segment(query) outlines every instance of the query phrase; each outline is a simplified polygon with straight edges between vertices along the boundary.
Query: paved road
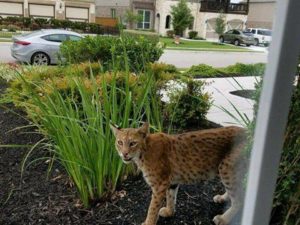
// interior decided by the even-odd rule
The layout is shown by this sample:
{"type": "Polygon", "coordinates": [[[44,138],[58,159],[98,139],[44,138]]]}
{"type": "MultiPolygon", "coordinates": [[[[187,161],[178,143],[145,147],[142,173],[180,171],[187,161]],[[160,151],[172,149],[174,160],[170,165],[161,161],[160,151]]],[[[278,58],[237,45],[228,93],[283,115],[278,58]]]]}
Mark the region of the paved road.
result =
{"type": "MultiPolygon", "coordinates": [[[[185,68],[202,63],[210,65],[216,67],[223,67],[237,63],[237,62],[246,63],[246,64],[250,63],[267,62],[267,53],[249,52],[217,52],[195,51],[187,51],[169,50],[165,50],[165,52],[159,61],[171,64],[173,64],[179,68],[185,68]]],[[[11,43],[6,43],[0,42],[0,62],[15,62],[14,58],[10,54],[10,49],[11,43]]]]}
{"type": "Polygon", "coordinates": [[[11,43],[0,42],[0,63],[3,62],[15,62],[15,60],[10,54],[10,49],[11,43]]]}
{"type": "Polygon", "coordinates": [[[267,53],[265,52],[262,53],[258,52],[220,52],[198,51],[187,51],[169,50],[165,50],[165,52],[160,59],[160,61],[165,63],[172,64],[179,68],[187,68],[193,65],[197,65],[202,63],[210,65],[214,67],[225,67],[234,64],[238,62],[247,64],[256,63],[260,62],[265,63],[267,62],[267,53]]]}

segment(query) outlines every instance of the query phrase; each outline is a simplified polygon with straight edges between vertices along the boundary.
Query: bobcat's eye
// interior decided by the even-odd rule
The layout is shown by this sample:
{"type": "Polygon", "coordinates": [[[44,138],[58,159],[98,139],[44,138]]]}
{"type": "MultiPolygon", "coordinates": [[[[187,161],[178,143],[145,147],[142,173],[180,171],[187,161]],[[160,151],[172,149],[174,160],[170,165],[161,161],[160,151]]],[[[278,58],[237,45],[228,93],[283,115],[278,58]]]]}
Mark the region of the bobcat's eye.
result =
{"type": "Polygon", "coordinates": [[[117,144],[118,142],[118,145],[122,146],[123,144],[124,143],[120,140],[118,140],[117,144]]]}
{"type": "Polygon", "coordinates": [[[131,147],[135,147],[137,144],[137,142],[130,142],[129,146],[131,147]]]}

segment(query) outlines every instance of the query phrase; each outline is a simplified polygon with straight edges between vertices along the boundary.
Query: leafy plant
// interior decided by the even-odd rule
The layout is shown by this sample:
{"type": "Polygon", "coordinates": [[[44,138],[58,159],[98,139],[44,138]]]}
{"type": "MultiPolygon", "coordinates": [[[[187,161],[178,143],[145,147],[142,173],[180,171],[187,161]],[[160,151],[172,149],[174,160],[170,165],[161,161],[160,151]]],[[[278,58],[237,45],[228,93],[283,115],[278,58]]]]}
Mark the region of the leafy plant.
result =
{"type": "Polygon", "coordinates": [[[49,74],[37,73],[30,79],[21,74],[18,81],[22,91],[13,93],[19,97],[14,98],[15,104],[25,109],[29,117],[49,141],[48,145],[65,168],[77,188],[80,197],[85,206],[107,194],[113,191],[124,175],[131,171],[130,168],[124,168],[114,148],[114,138],[108,125],[112,122],[122,127],[137,127],[140,122],[145,120],[149,121],[155,130],[161,130],[160,100],[156,97],[155,80],[151,72],[142,76],[135,76],[128,72],[118,73],[117,70],[109,74],[94,75],[95,68],[90,67],[89,75],[77,73],[71,66],[61,68],[55,72],[61,71],[62,75],[58,73],[53,77],[49,74]],[[24,93],[31,98],[25,101],[24,93]],[[63,72],[67,68],[66,73],[63,72]]]}
{"type": "Polygon", "coordinates": [[[263,75],[263,74],[265,70],[265,64],[263,63],[249,64],[235,63],[237,64],[233,65],[227,67],[223,69],[220,70],[224,73],[235,75],[255,76],[258,76],[263,75]]]}
{"type": "Polygon", "coordinates": [[[109,37],[97,36],[95,37],[86,37],[77,42],[71,41],[67,41],[62,44],[60,48],[62,57],[66,59],[70,63],[78,63],[87,61],[96,62],[100,62],[105,70],[111,70],[115,67],[122,69],[122,65],[115,65],[115,63],[123,63],[125,59],[124,58],[124,53],[128,59],[128,65],[130,65],[130,71],[138,72],[139,71],[143,71],[148,63],[157,61],[163,53],[163,46],[159,46],[157,42],[153,39],[152,41],[141,36],[134,37],[130,36],[114,37],[109,37]],[[114,61],[113,55],[117,55],[117,61],[114,61]]]}
{"type": "Polygon", "coordinates": [[[132,29],[135,22],[136,23],[141,22],[143,19],[142,15],[138,14],[137,14],[131,10],[126,10],[124,17],[124,22],[126,22],[129,26],[130,29],[132,29]]]}
{"type": "Polygon", "coordinates": [[[167,36],[167,37],[172,38],[173,38],[175,34],[174,30],[169,30],[166,32],[167,36]]]}
{"type": "Polygon", "coordinates": [[[215,77],[221,75],[221,72],[213,67],[205,64],[198,64],[200,65],[195,65],[190,68],[190,69],[185,72],[185,75],[190,76],[195,78],[200,77],[215,77]]]}
{"type": "Polygon", "coordinates": [[[203,125],[206,121],[206,115],[212,103],[210,95],[204,91],[204,87],[205,83],[201,81],[196,81],[188,79],[189,80],[184,80],[180,87],[169,94],[170,99],[166,106],[166,113],[169,123],[173,126],[179,129],[184,129],[203,125]]]}
{"type": "Polygon", "coordinates": [[[225,15],[222,13],[220,13],[218,17],[216,19],[215,28],[215,32],[219,35],[223,34],[225,31],[226,26],[225,21],[225,15]]]}
{"type": "Polygon", "coordinates": [[[172,24],[174,29],[175,34],[178,35],[182,36],[185,29],[187,29],[193,21],[193,17],[190,9],[187,4],[186,0],[180,0],[177,5],[171,7],[172,24]]]}
{"type": "Polygon", "coordinates": [[[188,36],[189,34],[189,39],[195,39],[197,37],[198,33],[197,31],[189,31],[188,36]]]}

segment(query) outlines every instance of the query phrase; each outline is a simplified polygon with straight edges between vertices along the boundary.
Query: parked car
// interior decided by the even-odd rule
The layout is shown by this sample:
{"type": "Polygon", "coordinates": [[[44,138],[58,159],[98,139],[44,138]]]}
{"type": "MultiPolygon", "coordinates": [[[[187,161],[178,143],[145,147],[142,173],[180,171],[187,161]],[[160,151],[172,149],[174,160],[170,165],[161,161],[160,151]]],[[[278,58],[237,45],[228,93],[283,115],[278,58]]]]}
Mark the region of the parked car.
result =
{"type": "Polygon", "coordinates": [[[62,42],[67,40],[71,40],[78,41],[83,37],[78,33],[65,30],[53,29],[44,29],[46,30],[41,30],[18,36],[13,36],[13,44],[11,48],[11,55],[19,61],[36,65],[42,65],[57,64],[58,60],[59,47],[62,42]]]}
{"type": "Polygon", "coordinates": [[[261,44],[268,46],[270,43],[272,39],[271,34],[272,36],[272,31],[268,29],[256,28],[249,28],[248,27],[247,32],[251,32],[253,34],[255,41],[255,45],[258,46],[261,44]]]}
{"type": "Polygon", "coordinates": [[[219,40],[221,43],[228,42],[238,46],[241,44],[245,44],[247,46],[254,45],[255,43],[255,41],[252,33],[251,33],[244,31],[234,29],[226,32],[221,35],[220,34],[219,40]]]}

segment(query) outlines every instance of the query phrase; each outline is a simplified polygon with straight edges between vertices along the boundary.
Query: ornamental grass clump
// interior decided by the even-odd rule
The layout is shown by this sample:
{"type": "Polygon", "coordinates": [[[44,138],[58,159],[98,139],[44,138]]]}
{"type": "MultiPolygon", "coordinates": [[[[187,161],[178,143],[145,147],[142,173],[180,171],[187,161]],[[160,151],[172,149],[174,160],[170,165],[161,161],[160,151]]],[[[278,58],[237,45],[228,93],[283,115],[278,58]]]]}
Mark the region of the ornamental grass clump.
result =
{"type": "Polygon", "coordinates": [[[105,79],[105,75],[95,78],[92,73],[90,79],[73,76],[68,79],[73,83],[72,88],[67,91],[63,89],[59,89],[55,84],[50,82],[47,84],[34,81],[27,81],[25,76],[21,76],[20,78],[26,88],[31,100],[22,104],[32,121],[47,138],[50,142],[55,155],[63,165],[77,188],[80,197],[83,203],[87,207],[93,201],[101,198],[104,194],[111,193],[123,176],[131,171],[129,167],[125,168],[119,158],[114,148],[114,140],[109,127],[110,123],[114,123],[121,127],[135,127],[140,125],[141,121],[147,120],[151,123],[154,129],[161,130],[161,121],[158,98],[153,92],[154,82],[153,76],[149,74],[144,78],[143,82],[139,82],[133,78],[131,74],[127,73],[120,75],[117,73],[112,73],[109,80],[105,79]],[[133,93],[134,86],[144,89],[142,93],[133,93]],[[46,87],[49,91],[42,92],[46,87]]]}

